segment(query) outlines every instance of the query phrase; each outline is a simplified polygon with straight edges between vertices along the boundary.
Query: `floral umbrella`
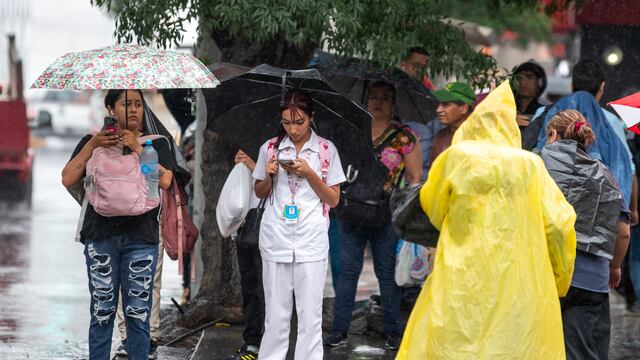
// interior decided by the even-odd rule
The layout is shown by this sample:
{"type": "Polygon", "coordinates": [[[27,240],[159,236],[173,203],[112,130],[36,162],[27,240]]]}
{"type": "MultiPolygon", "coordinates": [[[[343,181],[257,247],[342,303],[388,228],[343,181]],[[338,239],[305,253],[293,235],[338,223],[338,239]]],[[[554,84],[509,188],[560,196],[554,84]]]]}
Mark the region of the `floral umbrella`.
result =
{"type": "Polygon", "coordinates": [[[187,52],[171,50],[163,50],[145,46],[128,44],[119,44],[98,49],[69,53],[61,57],[52,64],[36,79],[31,88],[67,89],[76,90],[109,89],[164,89],[187,88],[215,88],[219,83],[212,73],[198,60],[187,52]]]}
{"type": "MultiPolygon", "coordinates": [[[[157,89],[196,88],[214,88],[220,83],[211,72],[202,63],[187,52],[168,50],[163,50],[145,46],[129,44],[117,44],[103,48],[66,54],[51,64],[36,80],[30,88],[68,89],[73,90],[126,89],[157,89]]],[[[123,154],[130,154],[130,149],[124,147],[123,154]]],[[[128,112],[124,121],[128,124],[128,112]]]]}

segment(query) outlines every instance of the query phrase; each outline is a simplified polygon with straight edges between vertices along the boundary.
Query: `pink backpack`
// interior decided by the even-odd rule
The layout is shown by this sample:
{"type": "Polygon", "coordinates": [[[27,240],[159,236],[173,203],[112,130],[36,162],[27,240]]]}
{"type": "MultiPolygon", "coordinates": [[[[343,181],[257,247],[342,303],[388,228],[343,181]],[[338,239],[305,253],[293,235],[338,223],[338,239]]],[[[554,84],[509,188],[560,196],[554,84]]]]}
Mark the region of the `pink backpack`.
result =
{"type": "MultiPolygon", "coordinates": [[[[126,216],[136,216],[141,215],[159,206],[161,199],[151,199],[147,197],[146,180],[141,171],[141,165],[139,155],[133,151],[130,155],[122,155],[122,147],[112,146],[107,148],[103,147],[96,148],[86,166],[86,180],[85,185],[88,201],[97,213],[105,217],[126,216]]],[[[139,144],[143,144],[147,139],[151,140],[162,137],[157,135],[138,137],[139,144]]]]}
{"type": "MultiPolygon", "coordinates": [[[[319,156],[321,164],[321,177],[323,182],[327,182],[329,167],[330,169],[329,150],[329,141],[319,136],[318,137],[319,152],[319,156]]],[[[270,160],[275,160],[277,155],[276,143],[278,138],[276,137],[269,140],[267,150],[267,158],[270,160]]],[[[327,203],[323,202],[323,214],[327,221],[327,225],[329,225],[329,215],[330,207],[327,203]]]]}

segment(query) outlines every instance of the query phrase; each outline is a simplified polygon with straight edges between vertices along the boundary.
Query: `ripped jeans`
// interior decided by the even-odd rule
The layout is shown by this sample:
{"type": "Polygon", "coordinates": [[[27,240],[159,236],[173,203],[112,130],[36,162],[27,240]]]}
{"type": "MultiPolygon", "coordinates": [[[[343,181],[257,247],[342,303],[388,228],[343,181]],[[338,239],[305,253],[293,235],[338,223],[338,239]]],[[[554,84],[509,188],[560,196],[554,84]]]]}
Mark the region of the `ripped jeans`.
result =
{"type": "Polygon", "coordinates": [[[85,254],[91,297],[90,309],[91,317],[89,332],[89,349],[90,359],[109,359],[110,355],[113,326],[117,308],[119,295],[117,289],[121,288],[127,333],[128,358],[134,360],[147,359],[150,348],[150,329],[149,320],[152,304],[153,281],[158,253],[158,245],[133,240],[126,236],[114,236],[97,241],[85,240],[85,254]]]}

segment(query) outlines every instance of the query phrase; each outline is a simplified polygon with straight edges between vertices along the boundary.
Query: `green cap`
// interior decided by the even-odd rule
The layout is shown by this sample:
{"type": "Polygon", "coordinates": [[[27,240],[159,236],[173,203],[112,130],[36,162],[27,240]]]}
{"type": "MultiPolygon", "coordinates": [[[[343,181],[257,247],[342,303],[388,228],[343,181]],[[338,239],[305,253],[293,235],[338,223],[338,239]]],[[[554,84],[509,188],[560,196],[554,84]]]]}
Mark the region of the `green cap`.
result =
{"type": "Polygon", "coordinates": [[[471,105],[475,102],[476,98],[475,94],[473,90],[470,86],[465,83],[459,82],[453,82],[445,85],[444,88],[433,92],[434,95],[439,102],[460,102],[471,105]]]}

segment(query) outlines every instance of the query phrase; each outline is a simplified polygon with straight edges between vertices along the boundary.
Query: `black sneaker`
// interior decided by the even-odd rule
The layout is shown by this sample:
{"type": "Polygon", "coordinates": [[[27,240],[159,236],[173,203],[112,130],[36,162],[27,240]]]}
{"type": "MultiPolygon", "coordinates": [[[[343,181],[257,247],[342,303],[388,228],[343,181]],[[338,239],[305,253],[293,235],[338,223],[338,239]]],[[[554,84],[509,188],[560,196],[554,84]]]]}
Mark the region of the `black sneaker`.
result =
{"type": "Polygon", "coordinates": [[[252,352],[254,351],[244,350],[239,350],[237,354],[233,356],[228,358],[227,360],[256,360],[258,357],[258,353],[252,352]]]}
{"type": "Polygon", "coordinates": [[[347,334],[345,333],[332,333],[325,339],[324,344],[325,346],[336,347],[342,345],[347,344],[347,334]]]}
{"type": "Polygon", "coordinates": [[[401,336],[396,334],[397,335],[388,335],[386,339],[385,345],[388,349],[392,350],[396,350],[399,348],[401,341],[401,336]]]}
{"type": "Polygon", "coordinates": [[[126,339],[122,339],[121,343],[116,350],[116,355],[121,356],[128,356],[126,343],[126,339]]]}
{"type": "Polygon", "coordinates": [[[157,355],[157,350],[158,346],[157,341],[152,339],[151,341],[149,355],[148,354],[148,359],[152,359],[152,360],[157,358],[158,354],[157,355]]]}

